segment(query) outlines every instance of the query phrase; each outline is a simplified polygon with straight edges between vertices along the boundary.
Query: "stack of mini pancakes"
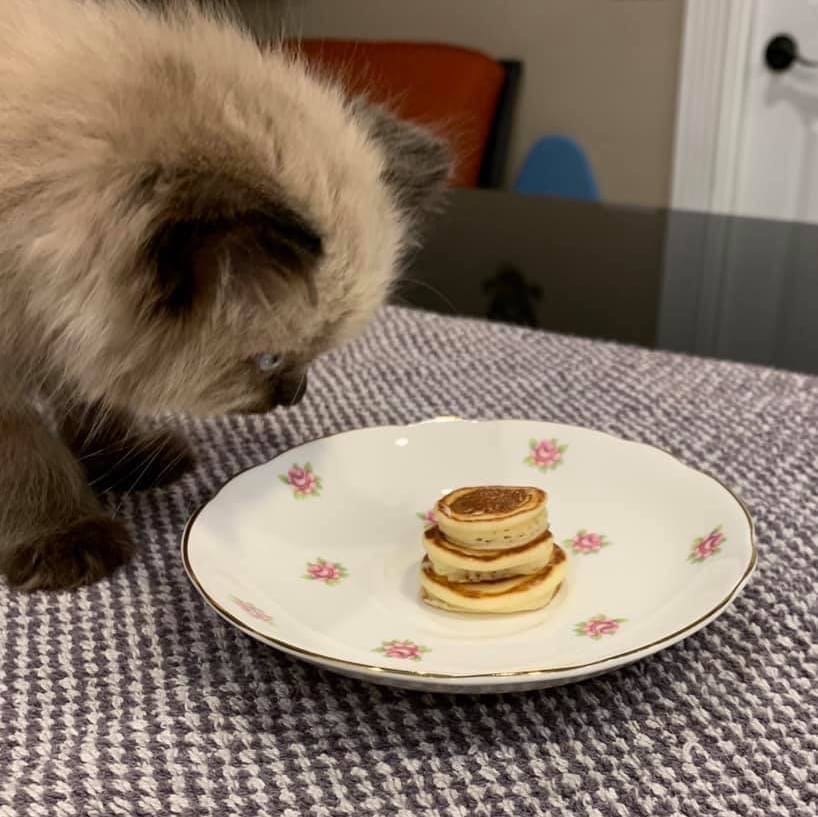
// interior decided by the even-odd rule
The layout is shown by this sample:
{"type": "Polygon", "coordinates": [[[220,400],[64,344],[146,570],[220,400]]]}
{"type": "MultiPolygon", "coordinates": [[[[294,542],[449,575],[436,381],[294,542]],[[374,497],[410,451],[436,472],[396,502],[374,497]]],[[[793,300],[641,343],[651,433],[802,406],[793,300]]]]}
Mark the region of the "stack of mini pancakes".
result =
{"type": "Polygon", "coordinates": [[[538,609],[550,602],[563,581],[567,566],[565,552],[555,543],[549,528],[545,492],[535,487],[484,486],[457,489],[443,497],[434,508],[436,524],[424,530],[423,543],[426,553],[421,566],[422,597],[426,603],[450,611],[476,613],[507,613],[538,609]]]}

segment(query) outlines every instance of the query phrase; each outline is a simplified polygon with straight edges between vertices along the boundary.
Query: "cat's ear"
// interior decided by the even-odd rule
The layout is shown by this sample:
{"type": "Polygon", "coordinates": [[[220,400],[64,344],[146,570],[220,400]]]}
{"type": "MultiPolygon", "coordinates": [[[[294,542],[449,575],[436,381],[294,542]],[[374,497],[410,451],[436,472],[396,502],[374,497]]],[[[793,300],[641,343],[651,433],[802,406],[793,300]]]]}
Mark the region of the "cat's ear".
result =
{"type": "MultiPolygon", "coordinates": [[[[207,200],[188,200],[166,213],[150,241],[149,251],[158,305],[176,313],[182,313],[226,288],[239,292],[243,286],[272,290],[283,284],[300,280],[311,300],[316,298],[312,273],[322,254],[322,240],[316,229],[292,209],[281,203],[258,199],[251,201],[244,195],[238,202],[234,196],[215,196],[207,200]]],[[[205,184],[203,192],[213,193],[205,184]]]]}
{"type": "Polygon", "coordinates": [[[366,124],[372,137],[384,150],[386,161],[383,178],[401,207],[410,215],[423,213],[433,209],[440,201],[445,190],[452,166],[452,153],[449,144],[442,138],[426,128],[398,118],[383,107],[358,99],[353,102],[353,110],[366,124]]]}

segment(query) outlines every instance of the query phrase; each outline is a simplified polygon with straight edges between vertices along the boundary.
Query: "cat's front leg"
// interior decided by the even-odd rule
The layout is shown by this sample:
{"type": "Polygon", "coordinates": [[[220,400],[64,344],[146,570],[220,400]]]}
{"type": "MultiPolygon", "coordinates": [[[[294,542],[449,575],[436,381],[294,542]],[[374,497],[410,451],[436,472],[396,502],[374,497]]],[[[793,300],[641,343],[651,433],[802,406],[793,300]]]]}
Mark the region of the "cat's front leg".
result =
{"type": "Polygon", "coordinates": [[[0,570],[11,586],[26,590],[51,589],[67,589],[91,583],[107,575],[130,558],[134,550],[133,542],[122,524],[106,515],[88,484],[84,472],[64,443],[53,434],[36,411],[27,407],[10,408],[0,405],[0,570]]]}

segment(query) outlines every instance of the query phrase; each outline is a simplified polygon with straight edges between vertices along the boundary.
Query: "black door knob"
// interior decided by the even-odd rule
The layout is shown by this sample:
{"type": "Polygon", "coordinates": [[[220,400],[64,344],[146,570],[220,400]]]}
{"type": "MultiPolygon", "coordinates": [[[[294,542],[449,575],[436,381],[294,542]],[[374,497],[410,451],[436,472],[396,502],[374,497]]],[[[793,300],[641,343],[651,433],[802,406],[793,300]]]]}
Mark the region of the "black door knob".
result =
{"type": "Polygon", "coordinates": [[[800,53],[796,40],[789,35],[781,34],[770,39],[765,51],[765,62],[772,71],[779,73],[788,70],[795,63],[809,67],[818,67],[818,62],[803,57],[800,53]]]}
{"type": "Polygon", "coordinates": [[[798,50],[797,45],[794,39],[787,35],[777,35],[770,40],[765,51],[765,60],[768,67],[775,72],[782,72],[788,70],[798,58],[798,50]]]}

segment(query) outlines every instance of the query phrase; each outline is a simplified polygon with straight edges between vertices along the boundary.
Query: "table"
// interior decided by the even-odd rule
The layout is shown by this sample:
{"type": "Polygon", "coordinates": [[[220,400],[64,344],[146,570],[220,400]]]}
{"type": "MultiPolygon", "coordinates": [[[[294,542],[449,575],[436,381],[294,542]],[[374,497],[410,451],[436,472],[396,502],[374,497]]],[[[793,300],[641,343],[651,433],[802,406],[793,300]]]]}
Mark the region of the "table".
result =
{"type": "Polygon", "coordinates": [[[454,190],[445,210],[426,227],[426,247],[415,257],[397,294],[399,301],[445,313],[478,316],[564,332],[814,373],[818,372],[818,225],[521,196],[495,190],[454,190]]]}
{"type": "Polygon", "coordinates": [[[816,589],[818,585],[818,378],[761,368],[389,307],[360,340],[318,361],[307,398],[296,410],[259,417],[173,418],[190,435],[201,457],[197,469],[170,489],[114,498],[110,502],[141,544],[141,555],[112,578],[74,593],[26,595],[0,590],[0,817],[148,815],[316,815],[362,815],[628,817],[814,817],[818,812],[818,683],[816,589]],[[761,566],[747,589],[719,620],[691,638],[635,665],[573,686],[508,696],[451,697],[395,691],[336,677],[279,654],[241,634],[210,611],[187,581],[179,557],[179,539],[187,516],[229,476],[307,439],[366,424],[411,422],[445,413],[471,417],[530,417],[587,425],[667,448],[685,461],[714,473],[743,496],[757,523],[761,566]]]}

